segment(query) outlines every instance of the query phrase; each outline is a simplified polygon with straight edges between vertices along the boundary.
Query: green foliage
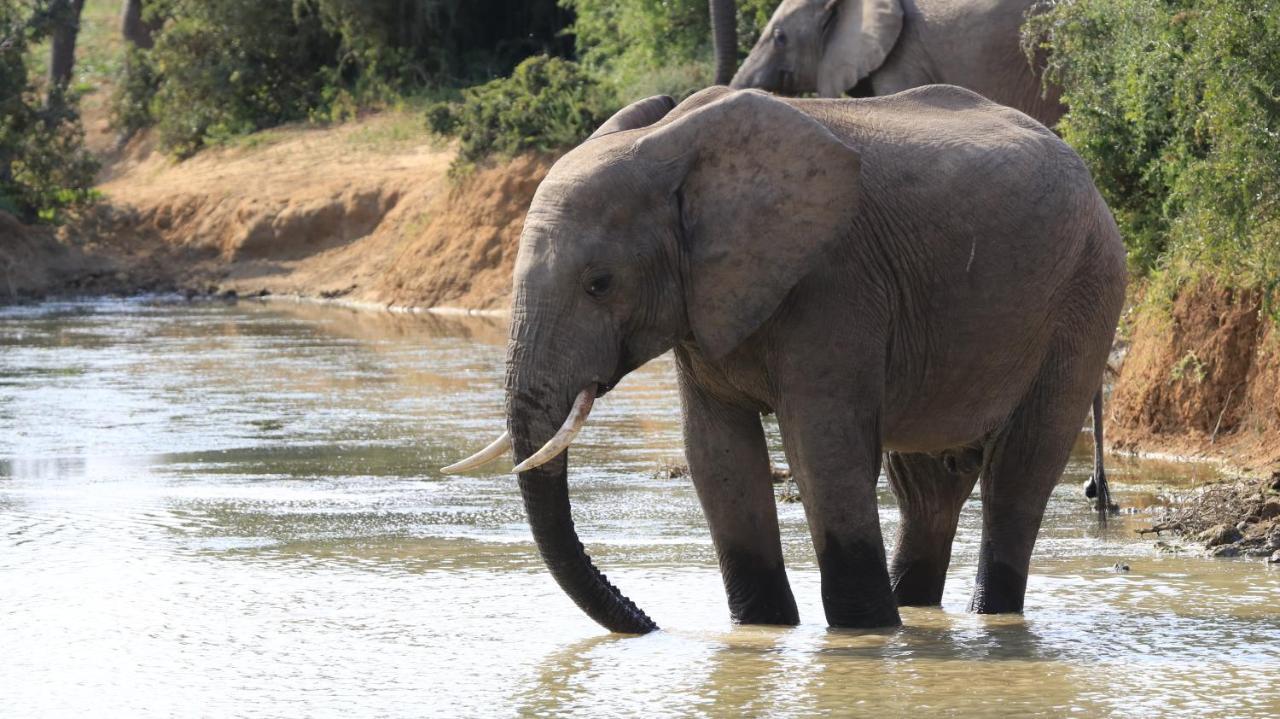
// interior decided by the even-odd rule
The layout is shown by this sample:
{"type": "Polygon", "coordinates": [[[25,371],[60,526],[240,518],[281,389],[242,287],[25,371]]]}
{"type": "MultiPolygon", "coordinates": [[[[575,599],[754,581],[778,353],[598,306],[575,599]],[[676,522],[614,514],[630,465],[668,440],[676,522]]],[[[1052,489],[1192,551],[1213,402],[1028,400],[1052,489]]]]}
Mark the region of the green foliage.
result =
{"type": "Polygon", "coordinates": [[[160,79],[150,107],[163,146],[180,156],[190,155],[207,142],[221,140],[285,122],[307,118],[310,112],[322,103],[325,78],[321,70],[336,53],[337,41],[324,30],[319,18],[300,3],[296,8],[292,0],[216,0],[172,0],[170,18],[158,35],[151,59],[160,79]]]}
{"type": "Polygon", "coordinates": [[[26,61],[29,49],[47,36],[49,29],[49,2],[23,3],[0,3],[0,209],[15,213],[25,221],[56,220],[61,211],[91,201],[95,196],[90,188],[98,166],[83,148],[83,130],[74,107],[75,97],[57,93],[43,99],[33,85],[26,61]]]}
{"type": "Polygon", "coordinates": [[[148,19],[158,27],[155,49],[130,51],[126,72],[112,103],[113,125],[127,134],[154,121],[163,147],[183,157],[207,144],[293,120],[336,121],[352,118],[363,107],[394,104],[405,94],[429,92],[436,87],[481,81],[508,72],[518,61],[536,52],[567,53],[572,44],[560,33],[570,16],[552,0],[512,3],[495,0],[155,0],[147,4],[148,19]]]}
{"type": "Polygon", "coordinates": [[[1069,0],[1029,23],[1025,34],[1051,51],[1050,76],[1063,84],[1070,111],[1059,130],[1085,158],[1125,234],[1133,268],[1141,274],[1166,268],[1175,274],[1209,269],[1237,282],[1274,285],[1280,275],[1280,0],[1069,0]]]}
{"type": "Polygon", "coordinates": [[[110,126],[127,136],[153,124],[151,105],[159,86],[159,78],[150,51],[130,46],[125,52],[123,69],[110,99],[110,126]]]}
{"type": "Polygon", "coordinates": [[[572,42],[561,34],[570,17],[554,0],[527,0],[516,3],[499,0],[295,0],[299,3],[314,6],[326,28],[342,41],[337,63],[343,81],[385,82],[392,88],[402,90],[441,84],[468,84],[506,74],[520,61],[535,54],[565,55],[572,51],[572,42]]]}
{"type": "MultiPolygon", "coordinates": [[[[659,93],[681,98],[709,84],[713,78],[712,41],[707,0],[560,0],[576,12],[576,19],[572,27],[580,60],[593,71],[602,74],[617,90],[620,97],[632,100],[659,93]]],[[[779,0],[740,0],[738,4],[740,56],[746,56],[779,0]]]]}
{"type": "Polygon", "coordinates": [[[460,138],[459,164],[473,163],[491,154],[509,155],[526,150],[548,150],[566,148],[583,140],[618,107],[614,95],[575,63],[543,55],[524,60],[510,76],[464,90],[460,103],[438,103],[427,109],[427,124],[436,133],[456,135],[460,138]]]}

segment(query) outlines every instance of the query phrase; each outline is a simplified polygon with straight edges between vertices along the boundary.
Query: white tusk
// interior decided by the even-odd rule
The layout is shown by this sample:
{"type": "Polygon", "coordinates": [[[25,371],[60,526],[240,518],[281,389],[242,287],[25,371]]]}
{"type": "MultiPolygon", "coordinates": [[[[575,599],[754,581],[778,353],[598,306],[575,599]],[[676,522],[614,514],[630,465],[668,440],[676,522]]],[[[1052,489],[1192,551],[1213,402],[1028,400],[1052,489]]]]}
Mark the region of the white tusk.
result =
{"type": "Polygon", "coordinates": [[[458,462],[442,468],[440,473],[449,474],[457,474],[485,465],[497,459],[512,448],[512,441],[509,432],[504,431],[496,440],[472,456],[458,462]]]}
{"type": "Polygon", "coordinates": [[[581,429],[591,410],[595,397],[595,385],[582,389],[576,398],[568,416],[556,434],[539,450],[511,470],[517,474],[537,467],[551,460],[568,448],[581,429]]]}

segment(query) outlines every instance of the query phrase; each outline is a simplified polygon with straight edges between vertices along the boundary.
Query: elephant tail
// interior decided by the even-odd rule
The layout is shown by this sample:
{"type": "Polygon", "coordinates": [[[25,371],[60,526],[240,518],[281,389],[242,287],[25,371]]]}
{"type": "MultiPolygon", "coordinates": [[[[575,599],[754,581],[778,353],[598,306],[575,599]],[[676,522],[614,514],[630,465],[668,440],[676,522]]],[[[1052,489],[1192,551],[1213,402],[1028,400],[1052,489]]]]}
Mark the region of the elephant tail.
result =
{"type": "Polygon", "coordinates": [[[1105,526],[1110,513],[1119,508],[1112,503],[1104,466],[1103,446],[1104,442],[1102,413],[1103,405],[1103,392],[1101,386],[1094,397],[1092,407],[1094,451],[1094,472],[1085,485],[1085,494],[1087,498],[1095,501],[1099,523],[1105,526]]]}

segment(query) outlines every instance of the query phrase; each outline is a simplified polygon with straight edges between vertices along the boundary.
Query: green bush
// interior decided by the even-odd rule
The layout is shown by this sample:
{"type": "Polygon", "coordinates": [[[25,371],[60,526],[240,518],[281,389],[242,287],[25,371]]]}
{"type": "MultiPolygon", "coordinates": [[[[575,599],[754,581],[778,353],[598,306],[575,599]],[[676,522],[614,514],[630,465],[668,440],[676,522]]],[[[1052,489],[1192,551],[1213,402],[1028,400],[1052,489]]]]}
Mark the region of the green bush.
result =
{"type": "Polygon", "coordinates": [[[13,213],[25,221],[56,220],[61,211],[90,201],[95,197],[91,188],[98,165],[83,148],[83,131],[75,106],[75,97],[59,93],[43,98],[32,83],[26,62],[30,48],[46,37],[49,29],[47,3],[0,3],[0,209],[13,213]]]}
{"type": "Polygon", "coordinates": [[[436,103],[427,109],[427,122],[432,131],[458,136],[460,140],[459,163],[472,163],[491,154],[510,155],[526,150],[546,150],[561,149],[581,142],[619,107],[613,94],[574,62],[538,55],[521,62],[510,76],[464,90],[459,103],[436,103]]]}
{"type": "Polygon", "coordinates": [[[161,80],[150,106],[162,145],[179,156],[191,155],[205,143],[308,117],[323,101],[324,76],[321,71],[336,54],[337,42],[322,26],[319,17],[300,2],[296,7],[293,0],[216,0],[173,0],[169,19],[157,37],[150,57],[161,80]]]}
{"type": "Polygon", "coordinates": [[[517,63],[534,54],[568,55],[572,50],[572,41],[562,33],[571,16],[553,0],[525,0],[517,3],[504,0],[297,0],[314,6],[326,28],[342,41],[337,60],[341,82],[383,83],[395,90],[412,90],[426,86],[472,84],[508,74],[517,63]]]}
{"type": "MultiPolygon", "coordinates": [[[[668,94],[680,99],[712,81],[712,41],[706,0],[560,0],[577,14],[571,29],[575,36],[581,64],[542,56],[523,61],[510,76],[464,90],[461,102],[432,104],[427,110],[427,125],[437,133],[459,136],[461,142],[457,167],[465,167],[491,154],[509,155],[527,149],[555,150],[578,144],[622,104],[654,94],[668,94]]],[[[773,9],[774,0],[746,0],[739,3],[740,48],[744,56],[773,9]]]]}
{"type": "Polygon", "coordinates": [[[126,49],[123,70],[110,98],[109,117],[110,126],[127,138],[138,131],[153,124],[151,105],[159,86],[159,77],[154,64],[151,51],[135,47],[126,49]]]}
{"type": "Polygon", "coordinates": [[[486,80],[509,72],[518,61],[536,52],[568,53],[573,43],[561,33],[571,15],[551,0],[512,3],[495,0],[155,0],[147,5],[148,19],[158,28],[154,50],[130,50],[125,72],[112,103],[113,126],[126,135],[154,121],[163,147],[182,157],[206,144],[289,121],[347,119],[363,107],[396,103],[404,94],[432,93],[435,89],[486,80]]]}
{"type": "MultiPolygon", "coordinates": [[[[707,0],[561,0],[565,6],[575,11],[576,19],[572,27],[580,60],[615,87],[620,97],[634,99],[658,93],[669,94],[679,99],[709,84],[713,79],[712,40],[707,0]]],[[[739,53],[745,57],[779,0],[738,0],[739,53]]]]}
{"type": "Polygon", "coordinates": [[[1030,22],[1025,36],[1051,51],[1050,77],[1062,84],[1070,112],[1059,127],[1064,137],[1086,158],[1124,233],[1133,269],[1141,274],[1162,269],[1212,271],[1238,282],[1276,286],[1280,272],[1280,0],[1069,0],[1030,22]]]}

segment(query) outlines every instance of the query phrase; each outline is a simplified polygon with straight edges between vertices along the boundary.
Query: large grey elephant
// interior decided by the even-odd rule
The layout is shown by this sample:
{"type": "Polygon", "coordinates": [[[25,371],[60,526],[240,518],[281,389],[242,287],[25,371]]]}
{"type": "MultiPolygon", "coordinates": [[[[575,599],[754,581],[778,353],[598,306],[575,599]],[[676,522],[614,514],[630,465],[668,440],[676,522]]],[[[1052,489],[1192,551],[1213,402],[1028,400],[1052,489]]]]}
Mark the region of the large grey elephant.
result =
{"type": "MultiPolygon", "coordinates": [[[[752,51],[731,81],[734,88],[759,88],[789,95],[815,93],[824,97],[839,97],[863,83],[864,94],[884,95],[929,84],[953,84],[970,89],[995,102],[1015,108],[1052,127],[1064,112],[1056,87],[1045,92],[1039,74],[1020,47],[1020,29],[1028,11],[1043,0],[782,0],[752,51]]],[[[734,0],[711,0],[713,10],[733,13],[734,0]]],[[[717,52],[730,36],[716,34],[717,52]]]]}
{"type": "Polygon", "coordinates": [[[732,616],[743,623],[795,624],[799,615],[786,577],[761,413],[776,412],[816,549],[827,622],[840,628],[898,625],[898,605],[939,603],[960,507],[981,477],[983,529],[972,611],[987,613],[1021,611],[1033,545],[1045,507],[1100,380],[1124,298],[1125,251],[1111,216],[1080,159],[1054,133],[1023,115],[955,86],[930,86],[879,99],[783,100],[755,91],[710,87],[673,109],[669,98],[650,98],[627,107],[554,165],[531,202],[518,253],[507,364],[507,432],[486,449],[446,470],[465,471],[514,449],[520,488],[535,541],[555,580],[588,615],[615,632],[648,632],[656,625],[596,569],[579,541],[571,515],[565,450],[597,399],[641,364],[673,348],[678,368],[687,457],[718,555],[732,616]],[[874,494],[883,450],[895,450],[893,478],[903,513],[893,564],[887,565],[874,494]]]}
{"type": "MultiPolygon", "coordinates": [[[[1043,58],[1033,67],[1021,48],[1021,24],[1041,0],[783,0],[736,76],[733,70],[737,39],[734,25],[724,19],[737,17],[735,0],[709,0],[716,56],[716,82],[739,88],[759,88],[790,95],[812,93],[835,98],[858,89],[864,94],[883,95],[929,84],[946,83],[968,88],[996,102],[1018,109],[1052,128],[1065,112],[1057,86],[1044,87],[1037,68],[1044,65],[1043,58]]],[[[1095,471],[1084,487],[1086,496],[1095,500],[1103,521],[1112,505],[1103,463],[1102,392],[1099,388],[1093,401],[1095,471]]]]}

